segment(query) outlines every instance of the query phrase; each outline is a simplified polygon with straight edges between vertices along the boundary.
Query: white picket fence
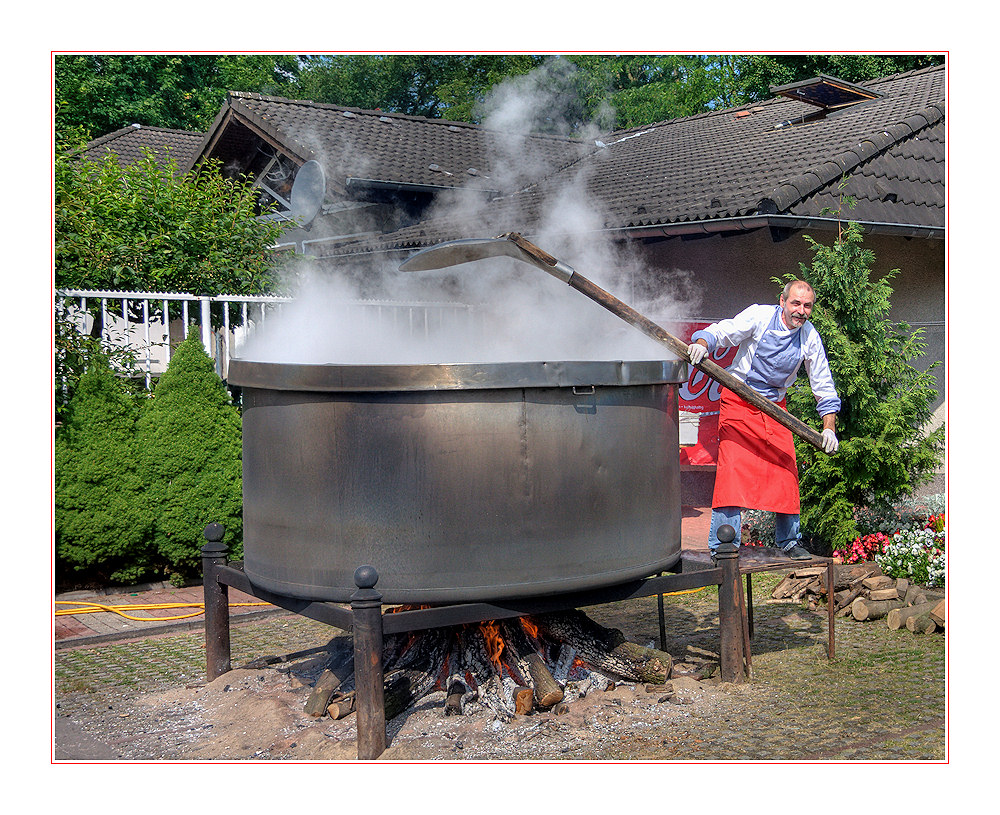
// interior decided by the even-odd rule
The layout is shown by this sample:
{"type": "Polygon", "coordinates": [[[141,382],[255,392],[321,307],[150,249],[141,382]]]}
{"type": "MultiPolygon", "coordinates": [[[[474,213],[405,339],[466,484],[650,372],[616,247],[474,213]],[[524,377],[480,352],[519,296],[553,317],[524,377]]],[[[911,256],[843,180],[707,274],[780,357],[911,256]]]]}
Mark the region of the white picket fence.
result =
{"type": "MultiPolygon", "coordinates": [[[[179,293],[102,290],[56,290],[54,308],[72,321],[81,332],[90,334],[99,314],[102,340],[132,349],[149,386],[153,378],[164,372],[170,360],[171,348],[186,337],[192,326],[198,326],[205,350],[216,363],[216,371],[223,379],[227,378],[229,362],[259,326],[292,298],[275,296],[223,295],[201,296],[179,293]],[[174,311],[180,315],[171,317],[171,303],[174,311]]],[[[364,319],[406,328],[412,336],[425,335],[444,320],[472,319],[472,306],[456,303],[408,302],[373,300],[359,300],[342,303],[345,308],[359,311],[364,319]]]]}

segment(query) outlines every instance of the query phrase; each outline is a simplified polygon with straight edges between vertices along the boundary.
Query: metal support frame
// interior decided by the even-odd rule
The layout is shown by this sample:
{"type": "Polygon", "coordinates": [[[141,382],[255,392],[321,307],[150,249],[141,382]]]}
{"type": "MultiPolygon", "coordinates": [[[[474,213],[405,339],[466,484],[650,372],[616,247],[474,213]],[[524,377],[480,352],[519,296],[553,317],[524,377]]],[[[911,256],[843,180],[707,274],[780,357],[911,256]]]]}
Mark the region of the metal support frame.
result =
{"type": "MultiPolygon", "coordinates": [[[[826,569],[827,615],[827,656],[829,660],[835,659],[835,628],[836,606],[833,596],[833,588],[836,578],[835,569],[836,563],[831,559],[813,558],[825,563],[826,569]]],[[[761,571],[776,571],[780,569],[792,569],[796,567],[789,564],[779,564],[761,568],[753,568],[745,569],[746,579],[746,611],[748,639],[752,639],[754,634],[753,597],[752,588],[752,574],[761,571]]]]}
{"type": "Polygon", "coordinates": [[[719,567],[688,572],[668,573],[593,590],[543,597],[454,604],[382,614],[382,597],[375,587],[379,578],[375,567],[361,564],[355,572],[356,591],[351,598],[350,607],[275,594],[252,584],[238,563],[227,563],[221,525],[211,523],[204,532],[208,543],[202,548],[204,571],[207,673],[211,681],[230,669],[228,587],[313,620],[352,632],[354,642],[359,760],[376,760],[386,748],[386,727],[383,688],[382,642],[385,635],[559,611],[718,585],[720,612],[720,670],[723,681],[740,682],[749,676],[743,669],[746,617],[742,604],[738,548],[730,544],[731,551],[719,558],[719,567]]]}

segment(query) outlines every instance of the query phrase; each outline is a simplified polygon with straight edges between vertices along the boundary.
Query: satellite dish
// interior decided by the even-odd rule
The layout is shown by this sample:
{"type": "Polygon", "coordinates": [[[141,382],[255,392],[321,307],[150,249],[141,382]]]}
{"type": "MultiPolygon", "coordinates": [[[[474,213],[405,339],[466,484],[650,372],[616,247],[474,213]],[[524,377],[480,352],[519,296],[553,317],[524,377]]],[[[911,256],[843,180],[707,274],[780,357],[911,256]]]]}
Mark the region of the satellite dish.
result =
{"type": "Polygon", "coordinates": [[[321,209],[325,197],[326,187],[325,174],[321,165],[316,160],[310,160],[301,166],[296,175],[292,186],[290,198],[290,210],[292,218],[302,226],[306,226],[312,222],[321,209]]]}

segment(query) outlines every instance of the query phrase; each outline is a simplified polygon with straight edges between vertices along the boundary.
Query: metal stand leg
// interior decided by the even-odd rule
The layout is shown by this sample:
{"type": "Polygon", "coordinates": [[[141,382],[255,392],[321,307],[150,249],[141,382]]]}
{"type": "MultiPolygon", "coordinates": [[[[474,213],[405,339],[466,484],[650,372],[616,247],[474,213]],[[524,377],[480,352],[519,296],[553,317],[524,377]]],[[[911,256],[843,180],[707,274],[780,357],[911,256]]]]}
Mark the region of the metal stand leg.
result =
{"type": "Polygon", "coordinates": [[[835,623],[835,605],[834,596],[835,574],[835,565],[832,561],[827,564],[826,582],[827,587],[828,629],[828,659],[832,661],[835,657],[835,635],[834,631],[835,623]]]}
{"type": "Polygon", "coordinates": [[[729,524],[719,527],[718,534],[720,544],[716,550],[716,559],[723,572],[722,580],[719,587],[720,637],[720,659],[721,679],[726,682],[741,682],[745,677],[743,667],[743,645],[744,623],[741,605],[741,592],[738,548],[732,542],[735,538],[735,530],[729,524]]]}
{"type": "MultiPolygon", "coordinates": [[[[664,594],[659,594],[657,598],[658,610],[659,636],[660,650],[665,651],[666,647],[665,622],[664,594]]],[[[660,572],[660,576],[662,576],[664,572],[660,572]]]]}
{"type": "Polygon", "coordinates": [[[210,682],[231,669],[231,651],[228,586],[219,582],[216,576],[216,567],[227,565],[227,548],[222,542],[225,530],[222,525],[214,523],[205,527],[204,534],[207,542],[202,549],[207,678],[210,682]]]}
{"type": "MultiPolygon", "coordinates": [[[[739,589],[739,599],[741,623],[742,643],[742,648],[745,666],[746,679],[750,679],[752,676],[751,636],[752,636],[750,625],[751,615],[748,598],[744,594],[742,585],[737,577],[736,583],[739,589]]],[[[750,584],[750,575],[748,572],[747,577],[747,583],[750,584]]]]}
{"type": "Polygon", "coordinates": [[[374,587],[378,579],[377,570],[371,566],[360,566],[355,573],[355,583],[359,589],[350,597],[353,614],[353,637],[355,660],[356,698],[359,761],[377,759],[386,749],[386,726],[384,697],[382,604],[382,596],[374,587]]]}

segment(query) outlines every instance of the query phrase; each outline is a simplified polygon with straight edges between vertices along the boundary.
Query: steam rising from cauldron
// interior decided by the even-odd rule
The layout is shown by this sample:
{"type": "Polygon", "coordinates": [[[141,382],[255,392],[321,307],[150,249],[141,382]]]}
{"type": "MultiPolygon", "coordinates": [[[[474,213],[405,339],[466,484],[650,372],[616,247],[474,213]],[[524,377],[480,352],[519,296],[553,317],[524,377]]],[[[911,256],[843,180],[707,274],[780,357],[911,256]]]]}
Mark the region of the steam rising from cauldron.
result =
{"type": "MultiPolygon", "coordinates": [[[[363,285],[345,275],[333,280],[328,271],[304,269],[295,283],[296,300],[264,323],[238,353],[241,358],[263,361],[350,364],[415,364],[560,360],[672,359],[665,348],[541,270],[506,257],[466,264],[437,272],[400,273],[397,266],[406,257],[394,256],[365,270],[363,285]],[[375,291],[380,301],[392,301],[396,306],[362,304],[375,291]],[[408,310],[406,303],[433,304],[426,309],[408,310]]],[[[531,225],[531,241],[664,326],[694,311],[697,305],[689,273],[672,271],[669,285],[661,272],[653,276],[640,256],[603,235],[605,219],[586,187],[587,161],[576,174],[561,172],[568,180],[559,189],[546,189],[541,214],[531,225]],[[656,279],[656,290],[651,297],[650,281],[656,279]]],[[[576,99],[569,93],[571,64],[555,59],[532,73],[503,82],[483,103],[483,127],[501,134],[536,132],[540,116],[548,133],[566,133],[576,99]]],[[[523,192],[558,169],[515,134],[498,138],[490,175],[499,189],[523,192]]],[[[488,238],[513,227],[498,228],[495,214],[503,208],[474,192],[461,189],[439,196],[429,217],[461,223],[461,237],[488,238]]]]}

